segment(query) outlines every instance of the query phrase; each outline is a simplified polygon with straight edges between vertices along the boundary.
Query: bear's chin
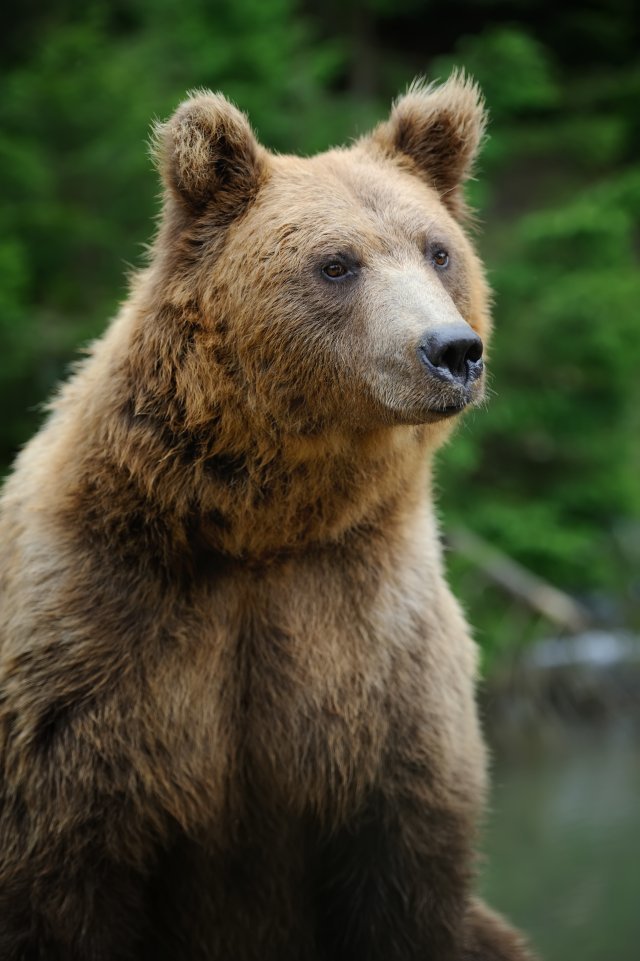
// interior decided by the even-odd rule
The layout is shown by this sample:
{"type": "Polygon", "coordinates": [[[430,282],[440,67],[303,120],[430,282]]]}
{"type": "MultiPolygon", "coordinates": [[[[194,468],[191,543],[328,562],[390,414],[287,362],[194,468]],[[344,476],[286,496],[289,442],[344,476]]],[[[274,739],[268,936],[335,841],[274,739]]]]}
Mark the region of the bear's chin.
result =
{"type": "Polygon", "coordinates": [[[455,421],[464,412],[478,405],[484,397],[484,389],[480,382],[460,392],[451,392],[451,396],[440,397],[436,399],[432,396],[417,393],[412,396],[404,396],[391,403],[387,399],[383,416],[386,422],[391,425],[414,425],[412,426],[443,424],[455,421]]]}
{"type": "Polygon", "coordinates": [[[399,424],[418,426],[425,425],[436,425],[440,424],[445,425],[454,422],[458,417],[472,405],[465,403],[465,404],[449,406],[445,408],[426,408],[396,412],[395,422],[399,424]]]}

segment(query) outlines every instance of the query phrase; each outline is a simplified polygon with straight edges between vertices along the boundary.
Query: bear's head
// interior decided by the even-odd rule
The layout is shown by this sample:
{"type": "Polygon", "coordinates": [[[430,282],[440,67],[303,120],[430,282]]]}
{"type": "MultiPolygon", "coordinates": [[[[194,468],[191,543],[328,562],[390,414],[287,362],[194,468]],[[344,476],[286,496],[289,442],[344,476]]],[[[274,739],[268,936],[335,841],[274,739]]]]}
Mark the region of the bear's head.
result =
{"type": "Polygon", "coordinates": [[[466,233],[463,188],[483,133],[484,113],[477,87],[459,74],[439,87],[415,85],[394,106],[388,120],[352,145],[309,158],[273,155],[258,143],[245,116],[220,95],[198,92],[157,129],[156,151],[165,187],[163,215],[150,266],[135,279],[131,298],[96,359],[116,408],[100,435],[100,457],[110,457],[144,501],[158,503],[161,517],[178,515],[186,544],[195,537],[225,554],[249,556],[340,537],[390,513],[427,489],[428,453],[444,439],[457,413],[481,399],[483,388],[483,346],[489,331],[488,292],[479,260],[466,233]]]}
{"type": "Polygon", "coordinates": [[[350,146],[307,158],[273,155],[258,143],[245,116],[220,95],[202,92],[185,101],[157,132],[157,155],[166,190],[164,222],[156,246],[158,296],[163,309],[171,304],[170,321],[191,329],[190,350],[197,356],[182,409],[191,405],[191,425],[219,421],[228,405],[243,411],[252,432],[261,429],[310,435],[336,428],[361,432],[386,426],[430,424],[434,440],[446,433],[445,422],[481,397],[483,388],[483,344],[489,332],[488,293],[479,261],[464,228],[465,208],[462,190],[482,137],[485,119],[479,89],[461,74],[455,74],[441,86],[414,85],[395,103],[388,120],[350,146]]]}

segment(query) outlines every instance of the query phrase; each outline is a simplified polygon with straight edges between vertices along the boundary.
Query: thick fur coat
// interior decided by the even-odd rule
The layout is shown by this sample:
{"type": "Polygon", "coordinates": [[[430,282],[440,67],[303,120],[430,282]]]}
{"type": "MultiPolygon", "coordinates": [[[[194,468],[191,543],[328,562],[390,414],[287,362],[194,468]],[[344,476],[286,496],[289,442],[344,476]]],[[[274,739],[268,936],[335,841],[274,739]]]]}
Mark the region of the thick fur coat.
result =
{"type": "Polygon", "coordinates": [[[45,426],[20,455],[2,497],[0,532],[0,960],[16,961],[523,961],[530,957],[518,935],[472,896],[474,831],[485,793],[485,755],[474,704],[475,650],[459,609],[445,582],[429,484],[431,458],[458,413],[482,396],[481,343],[489,334],[487,285],[467,233],[462,189],[482,136],[484,113],[475,85],[456,75],[441,87],[414,86],[394,107],[388,120],[352,146],[309,158],[272,155],[257,142],[244,116],[219,95],[198,92],[156,131],[156,152],[165,187],[164,213],[149,266],[136,277],[121,313],[59,393],[45,426]]]}

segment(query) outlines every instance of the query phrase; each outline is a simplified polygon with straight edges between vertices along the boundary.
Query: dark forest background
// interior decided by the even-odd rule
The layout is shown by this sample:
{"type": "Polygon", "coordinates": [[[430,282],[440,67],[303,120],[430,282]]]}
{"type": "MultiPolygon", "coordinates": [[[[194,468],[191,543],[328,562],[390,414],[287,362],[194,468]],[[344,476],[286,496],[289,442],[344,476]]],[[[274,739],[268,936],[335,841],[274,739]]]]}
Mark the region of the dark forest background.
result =
{"type": "MultiPolygon", "coordinates": [[[[128,0],[50,0],[45,4],[24,0],[3,13],[0,119],[0,177],[5,200],[0,211],[0,471],[42,419],[41,406],[81,345],[100,333],[126,294],[126,273],[142,263],[158,205],[158,183],[145,147],[152,119],[167,117],[190,87],[221,89],[247,111],[264,144],[284,152],[314,152],[365,131],[415,75],[444,79],[453,65],[464,66],[484,88],[491,115],[490,134],[471,193],[481,224],[479,242],[496,296],[490,403],[467,419],[440,460],[438,479],[444,531],[471,530],[504,555],[586,604],[592,615],[606,624],[637,626],[640,620],[640,231],[640,73],[638,15],[634,0],[595,0],[578,4],[533,0],[339,0],[219,0],[128,0]]],[[[474,560],[455,550],[450,553],[451,572],[491,664],[549,628],[544,619],[525,615],[474,560]]]]}

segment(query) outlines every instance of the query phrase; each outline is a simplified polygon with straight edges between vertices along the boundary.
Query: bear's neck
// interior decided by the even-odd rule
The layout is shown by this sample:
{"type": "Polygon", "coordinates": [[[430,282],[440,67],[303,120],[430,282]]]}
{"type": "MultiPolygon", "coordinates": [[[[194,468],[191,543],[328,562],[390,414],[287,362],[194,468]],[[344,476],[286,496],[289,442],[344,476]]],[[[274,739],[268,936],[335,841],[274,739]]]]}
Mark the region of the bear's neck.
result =
{"type": "Polygon", "coordinates": [[[65,388],[57,406],[65,409],[64,423],[74,420],[68,505],[77,525],[90,516],[93,543],[101,537],[117,555],[119,542],[128,557],[145,551],[170,567],[178,558],[205,551],[245,559],[262,558],[344,540],[354,532],[376,531],[400,521],[429,498],[429,428],[409,426],[383,427],[367,431],[331,429],[301,435],[250,419],[239,400],[229,399],[194,416],[176,390],[175,359],[136,369],[136,340],[125,349],[117,321],[87,364],[65,388]]]}
{"type": "Polygon", "coordinates": [[[356,436],[337,432],[320,440],[283,436],[270,448],[251,441],[243,452],[217,453],[197,466],[194,487],[198,509],[194,520],[200,537],[217,549],[241,557],[259,557],[342,541],[354,532],[378,531],[409,510],[414,502],[427,494],[426,462],[416,429],[387,429],[356,436]]]}
{"type": "Polygon", "coordinates": [[[111,427],[74,453],[72,479],[68,487],[67,515],[97,547],[102,542],[106,555],[115,560],[138,557],[174,570],[176,564],[194,562],[208,553],[259,562],[280,555],[348,540],[352,535],[377,537],[381,531],[402,523],[429,498],[429,465],[420,429],[406,427],[386,428],[358,438],[334,435],[332,444],[316,445],[286,437],[266,455],[266,450],[248,441],[245,452],[218,450],[208,457],[204,449],[187,438],[171,439],[156,425],[134,415],[124,416],[118,431],[111,427]]]}
{"type": "Polygon", "coordinates": [[[155,534],[163,542],[161,547],[150,542],[151,551],[171,557],[209,551],[243,559],[258,560],[345,540],[355,532],[375,534],[405,517],[428,496],[428,464],[419,431],[414,428],[389,428],[356,437],[336,434],[321,444],[284,436],[270,449],[251,438],[244,450],[215,449],[214,453],[184,437],[177,444],[143,420],[130,430],[128,442],[110,450],[104,446],[93,454],[94,473],[86,490],[93,502],[92,517],[96,518],[96,499],[102,503],[102,517],[118,530],[126,530],[129,518],[135,531],[155,534]],[[104,465],[96,480],[96,460],[104,465]]]}

